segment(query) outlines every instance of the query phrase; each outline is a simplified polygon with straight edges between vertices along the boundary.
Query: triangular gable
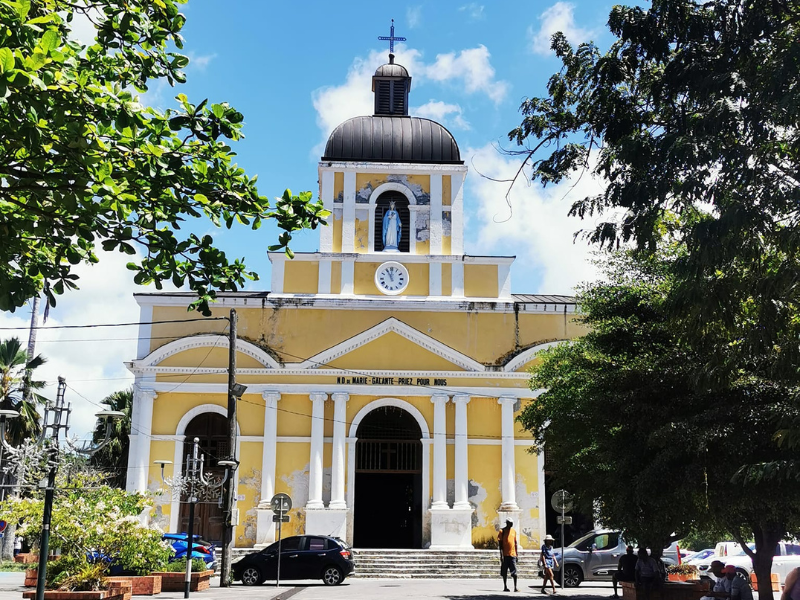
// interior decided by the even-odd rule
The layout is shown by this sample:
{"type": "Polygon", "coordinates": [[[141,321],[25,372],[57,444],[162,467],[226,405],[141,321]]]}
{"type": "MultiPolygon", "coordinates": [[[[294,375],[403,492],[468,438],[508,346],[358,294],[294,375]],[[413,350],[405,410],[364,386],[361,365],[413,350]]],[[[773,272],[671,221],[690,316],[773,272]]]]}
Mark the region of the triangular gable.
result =
{"type": "Polygon", "coordinates": [[[320,368],[335,360],[344,356],[388,334],[396,334],[466,371],[484,371],[485,369],[482,364],[425,334],[392,317],[375,326],[316,355],[298,364],[296,368],[307,369],[320,368]]]}

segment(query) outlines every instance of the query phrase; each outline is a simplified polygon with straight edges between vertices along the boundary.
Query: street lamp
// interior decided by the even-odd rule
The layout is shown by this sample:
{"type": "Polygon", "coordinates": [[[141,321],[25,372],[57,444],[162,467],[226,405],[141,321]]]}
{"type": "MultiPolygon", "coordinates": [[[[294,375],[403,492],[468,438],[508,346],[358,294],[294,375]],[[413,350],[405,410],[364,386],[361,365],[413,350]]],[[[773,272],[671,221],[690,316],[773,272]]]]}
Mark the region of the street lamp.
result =
{"type": "Polygon", "coordinates": [[[195,506],[198,501],[197,495],[204,487],[206,492],[221,489],[229,478],[230,474],[238,465],[237,461],[225,460],[218,461],[218,465],[225,468],[224,476],[220,482],[213,482],[204,472],[204,455],[200,455],[199,438],[194,438],[192,452],[186,459],[185,474],[175,474],[170,478],[164,475],[165,466],[173,463],[167,460],[159,460],[153,461],[160,466],[162,483],[178,492],[179,498],[182,491],[188,493],[189,515],[187,538],[186,567],[184,585],[184,598],[189,598],[191,581],[191,567],[193,547],[194,522],[195,506]]]}
{"type": "MultiPolygon", "coordinates": [[[[59,449],[59,436],[62,429],[65,433],[65,441],[72,451],[85,456],[91,456],[107,445],[111,441],[110,436],[114,420],[126,417],[122,411],[102,410],[96,414],[97,418],[106,422],[105,436],[102,442],[93,446],[91,442],[80,447],[76,446],[68,437],[70,416],[72,411],[71,404],[63,400],[67,386],[65,377],[59,376],[56,400],[48,402],[45,406],[41,432],[34,444],[47,458],[48,473],[47,481],[40,484],[45,490],[36,595],[36,600],[43,600],[49,547],[50,529],[58,463],[59,449]],[[47,437],[48,429],[52,434],[47,437]]],[[[18,417],[17,411],[3,409],[0,413],[0,440],[3,448],[13,456],[20,457],[32,447],[30,443],[18,448],[12,447],[6,440],[6,420],[18,417]]]]}

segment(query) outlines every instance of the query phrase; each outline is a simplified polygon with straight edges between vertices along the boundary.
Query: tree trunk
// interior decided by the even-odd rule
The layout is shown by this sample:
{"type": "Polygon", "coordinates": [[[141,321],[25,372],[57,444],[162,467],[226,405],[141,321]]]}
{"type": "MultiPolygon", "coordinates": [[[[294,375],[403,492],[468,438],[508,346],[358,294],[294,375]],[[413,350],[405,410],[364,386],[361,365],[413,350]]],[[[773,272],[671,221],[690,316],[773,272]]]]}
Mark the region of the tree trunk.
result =
{"type": "Polygon", "coordinates": [[[16,523],[9,522],[5,530],[0,551],[0,557],[4,562],[13,561],[14,555],[13,553],[14,549],[14,543],[16,528],[17,528],[16,523]]]}
{"type": "Polygon", "coordinates": [[[755,548],[755,553],[747,547],[744,540],[737,537],[737,541],[742,545],[743,549],[751,558],[758,585],[758,592],[759,600],[774,600],[771,579],[772,566],[775,553],[779,543],[783,537],[785,528],[776,524],[758,525],[754,528],[755,548]]]}

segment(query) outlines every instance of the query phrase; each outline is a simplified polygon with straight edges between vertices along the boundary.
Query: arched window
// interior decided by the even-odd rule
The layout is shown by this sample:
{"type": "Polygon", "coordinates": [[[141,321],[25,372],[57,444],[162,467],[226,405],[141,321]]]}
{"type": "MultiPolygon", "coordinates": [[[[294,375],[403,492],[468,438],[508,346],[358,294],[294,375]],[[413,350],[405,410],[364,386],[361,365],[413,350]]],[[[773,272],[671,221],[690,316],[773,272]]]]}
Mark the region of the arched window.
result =
{"type": "Polygon", "coordinates": [[[388,191],[381,194],[376,201],[374,229],[376,233],[374,241],[374,248],[376,252],[383,251],[384,247],[383,240],[383,220],[385,213],[389,210],[390,202],[395,201],[395,208],[399,215],[401,226],[400,242],[398,246],[399,251],[408,253],[410,247],[409,243],[410,237],[410,220],[409,201],[403,194],[393,191],[388,191]]]}

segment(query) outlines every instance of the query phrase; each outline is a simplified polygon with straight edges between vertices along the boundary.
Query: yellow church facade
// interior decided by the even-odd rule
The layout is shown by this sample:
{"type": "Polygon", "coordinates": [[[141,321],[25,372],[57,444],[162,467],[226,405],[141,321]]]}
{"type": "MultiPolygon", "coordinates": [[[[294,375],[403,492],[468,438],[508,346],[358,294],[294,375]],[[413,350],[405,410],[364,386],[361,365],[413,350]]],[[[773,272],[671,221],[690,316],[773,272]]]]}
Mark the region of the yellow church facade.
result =
{"type": "MultiPolygon", "coordinates": [[[[128,490],[163,489],[157,460],[171,460],[165,475],[177,475],[193,438],[198,437],[209,467],[234,453],[240,464],[235,476],[236,514],[235,545],[245,547],[269,543],[276,538],[269,501],[276,492],[288,493],[294,505],[282,535],[308,533],[338,536],[356,547],[459,549],[486,546],[507,516],[514,520],[524,548],[537,548],[546,531],[543,456],[530,453],[531,439],[515,420],[527,403],[536,401],[537,392],[528,388],[529,369],[541,349],[581,334],[570,297],[511,294],[510,269],[514,257],[468,256],[463,252],[465,166],[453,137],[441,124],[407,115],[411,76],[390,57],[374,76],[375,115],[347,120],[332,133],[319,166],[320,197],[331,214],[316,253],[273,254],[270,292],[222,293],[213,309],[213,317],[226,317],[232,307],[238,312],[237,381],[248,387],[239,401],[236,448],[229,449],[226,430],[228,340],[225,320],[201,320],[186,311],[187,293],[137,294],[142,323],[136,358],[127,365],[136,377],[128,478],[128,490]]],[[[177,496],[160,494],[157,519],[166,530],[185,530],[186,511],[177,496]]],[[[221,510],[212,498],[199,506],[200,533],[209,539],[221,539],[221,510]]]]}

